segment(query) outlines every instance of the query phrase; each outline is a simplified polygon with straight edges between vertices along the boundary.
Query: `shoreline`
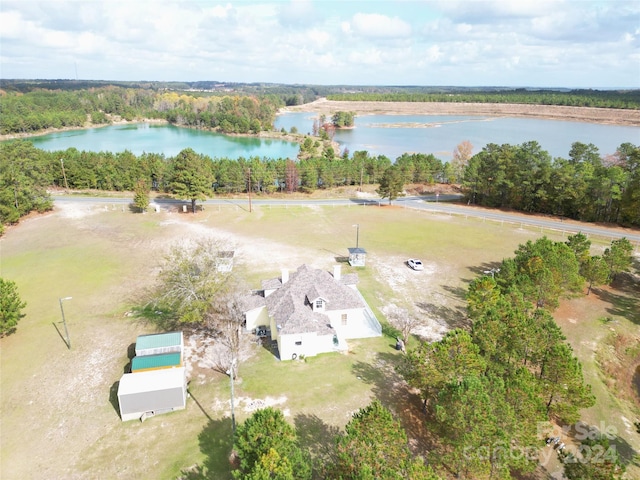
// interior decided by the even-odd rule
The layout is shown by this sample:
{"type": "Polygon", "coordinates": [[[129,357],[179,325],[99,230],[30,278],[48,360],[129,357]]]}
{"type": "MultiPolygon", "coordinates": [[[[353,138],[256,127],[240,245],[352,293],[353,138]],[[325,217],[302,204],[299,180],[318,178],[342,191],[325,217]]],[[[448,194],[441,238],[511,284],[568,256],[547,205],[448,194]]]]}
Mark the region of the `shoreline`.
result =
{"type": "MultiPolygon", "coordinates": [[[[354,111],[356,116],[379,115],[446,115],[485,116],[496,118],[535,118],[548,120],[569,121],[610,125],[640,127],[640,110],[616,109],[543,105],[511,104],[481,103],[427,102],[392,102],[338,101],[321,98],[307,104],[285,107],[278,110],[276,116],[288,113],[303,112],[323,114],[330,116],[339,111],[354,111]]],[[[169,124],[168,120],[144,118],[130,121],[119,119],[114,120],[110,123],[97,125],[91,124],[75,127],[50,128],[36,132],[4,134],[0,135],[0,142],[46,135],[61,132],[92,129],[118,125],[149,124],[169,124]]],[[[278,139],[295,143],[302,143],[307,135],[300,133],[292,134],[288,132],[283,134],[280,130],[269,130],[253,134],[241,134],[235,133],[222,135],[278,139]]],[[[181,128],[191,128],[219,133],[212,129],[201,129],[193,127],[174,125],[181,128]]]]}
{"type": "Polygon", "coordinates": [[[73,131],[77,131],[102,128],[112,126],[121,125],[144,124],[169,124],[168,121],[161,119],[150,119],[146,118],[144,119],[130,121],[122,120],[115,120],[109,123],[103,124],[85,124],[84,126],[80,126],[56,128],[48,128],[37,132],[4,134],[0,134],[0,142],[11,140],[21,139],[47,135],[62,132],[73,131]]]}
{"type": "Polygon", "coordinates": [[[478,103],[428,102],[378,102],[356,101],[338,101],[322,98],[307,104],[281,108],[278,114],[296,112],[323,113],[329,116],[338,111],[354,111],[357,116],[378,115],[482,115],[494,117],[515,117],[593,123],[622,126],[640,126],[640,110],[617,109],[545,105],[478,103]]]}

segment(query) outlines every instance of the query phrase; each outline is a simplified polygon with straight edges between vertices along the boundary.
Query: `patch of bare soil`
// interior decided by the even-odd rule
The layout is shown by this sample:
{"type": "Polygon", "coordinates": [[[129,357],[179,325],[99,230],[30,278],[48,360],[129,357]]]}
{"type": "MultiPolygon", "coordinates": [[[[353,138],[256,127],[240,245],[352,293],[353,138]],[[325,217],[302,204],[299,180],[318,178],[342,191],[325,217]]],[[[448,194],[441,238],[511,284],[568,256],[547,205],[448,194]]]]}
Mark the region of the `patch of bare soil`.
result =
{"type": "Polygon", "coordinates": [[[338,111],[352,111],[359,115],[377,115],[381,114],[392,115],[486,115],[494,117],[525,117],[622,125],[629,125],[636,126],[640,125],[640,110],[630,110],[584,107],[514,104],[470,103],[430,102],[391,102],[335,101],[322,98],[307,104],[287,107],[280,112],[315,112],[330,115],[338,111]]]}

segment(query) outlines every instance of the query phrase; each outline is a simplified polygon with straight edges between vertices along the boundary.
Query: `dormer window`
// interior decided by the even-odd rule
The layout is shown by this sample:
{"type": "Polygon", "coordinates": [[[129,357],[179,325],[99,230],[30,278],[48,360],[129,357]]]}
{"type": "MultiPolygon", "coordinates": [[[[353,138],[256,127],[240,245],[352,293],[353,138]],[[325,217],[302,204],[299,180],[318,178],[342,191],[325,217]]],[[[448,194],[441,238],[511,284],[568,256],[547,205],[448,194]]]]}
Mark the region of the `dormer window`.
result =
{"type": "Polygon", "coordinates": [[[314,310],[322,310],[324,307],[324,303],[322,299],[320,298],[318,298],[315,302],[314,306],[314,310]]]}

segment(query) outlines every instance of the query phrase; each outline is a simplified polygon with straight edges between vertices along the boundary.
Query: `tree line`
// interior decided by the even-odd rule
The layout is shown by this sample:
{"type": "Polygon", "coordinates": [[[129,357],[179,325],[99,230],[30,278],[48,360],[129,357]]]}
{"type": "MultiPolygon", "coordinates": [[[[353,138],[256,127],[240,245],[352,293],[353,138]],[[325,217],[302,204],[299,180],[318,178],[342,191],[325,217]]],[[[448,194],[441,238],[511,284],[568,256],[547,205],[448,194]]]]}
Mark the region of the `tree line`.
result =
{"type": "Polygon", "coordinates": [[[640,90],[601,91],[595,90],[580,90],[562,91],[542,90],[512,89],[510,90],[486,91],[471,92],[467,91],[434,92],[388,91],[335,93],[327,96],[328,100],[343,101],[374,101],[397,102],[435,102],[458,103],[490,103],[513,104],[548,105],[626,109],[640,109],[640,90]]]}
{"type": "Polygon", "coordinates": [[[469,203],[498,208],[509,208],[526,212],[551,214],[589,222],[609,222],[632,226],[640,226],[640,147],[627,143],[620,145],[615,154],[602,158],[597,148],[593,144],[573,143],[567,159],[561,158],[554,159],[535,142],[527,142],[520,145],[505,145],[488,144],[478,153],[472,156],[461,168],[460,178],[469,203]]]}
{"type": "Polygon", "coordinates": [[[186,149],[174,157],[151,153],[136,155],[128,151],[115,153],[79,151],[75,148],[51,152],[38,149],[25,139],[0,143],[0,219],[3,224],[14,223],[31,211],[45,211],[53,207],[47,188],[57,188],[135,191],[141,181],[148,190],[185,195],[181,198],[203,200],[212,195],[249,193],[266,195],[278,192],[306,192],[342,186],[380,185],[381,197],[396,198],[407,184],[460,183],[467,203],[499,208],[507,208],[534,213],[546,213],[583,221],[617,223],[630,226],[640,226],[640,147],[627,143],[620,146],[614,155],[602,158],[593,144],[573,143],[568,159],[553,158],[534,141],[518,145],[487,145],[477,154],[471,155],[472,146],[464,141],[456,148],[452,162],[443,162],[432,154],[404,153],[393,162],[384,155],[372,156],[366,151],[345,152],[339,157],[330,145],[307,135],[301,145],[298,159],[240,158],[214,158],[186,149]],[[177,191],[175,179],[180,170],[196,169],[200,186],[177,191]]]}
{"type": "Polygon", "coordinates": [[[0,97],[0,114],[3,120],[0,126],[0,134],[33,133],[51,128],[78,127],[109,124],[116,119],[131,121],[137,119],[162,119],[176,125],[213,129],[226,133],[256,133],[263,130],[271,130],[277,110],[286,104],[286,95],[265,94],[261,95],[230,95],[224,93],[183,92],[111,86],[69,91],[56,91],[39,89],[24,93],[6,93],[0,97]]]}

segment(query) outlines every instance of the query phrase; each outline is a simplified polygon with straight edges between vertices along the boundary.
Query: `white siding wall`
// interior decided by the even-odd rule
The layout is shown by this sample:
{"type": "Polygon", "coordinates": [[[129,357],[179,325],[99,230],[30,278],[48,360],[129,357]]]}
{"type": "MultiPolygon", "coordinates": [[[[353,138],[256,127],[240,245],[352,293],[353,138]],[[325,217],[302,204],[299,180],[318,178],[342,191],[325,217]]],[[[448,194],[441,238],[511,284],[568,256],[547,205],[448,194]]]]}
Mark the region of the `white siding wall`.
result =
{"type": "Polygon", "coordinates": [[[358,309],[354,309],[338,311],[324,312],[329,316],[332,327],[338,332],[341,337],[346,339],[361,338],[369,336],[368,333],[367,323],[365,319],[364,310],[360,308],[358,309]],[[342,315],[347,313],[347,325],[342,325],[342,315]]]}
{"type": "Polygon", "coordinates": [[[267,311],[266,306],[265,306],[248,311],[245,315],[246,321],[246,327],[247,331],[251,331],[259,326],[269,326],[270,323],[269,318],[267,311]]]}
{"type": "Polygon", "coordinates": [[[302,334],[280,335],[278,339],[278,345],[281,360],[292,360],[294,353],[299,359],[301,355],[308,356],[314,356],[320,353],[331,352],[334,350],[333,339],[333,335],[325,335],[319,336],[315,333],[306,333],[302,334]],[[301,342],[301,345],[296,345],[296,342],[301,342]]]}

